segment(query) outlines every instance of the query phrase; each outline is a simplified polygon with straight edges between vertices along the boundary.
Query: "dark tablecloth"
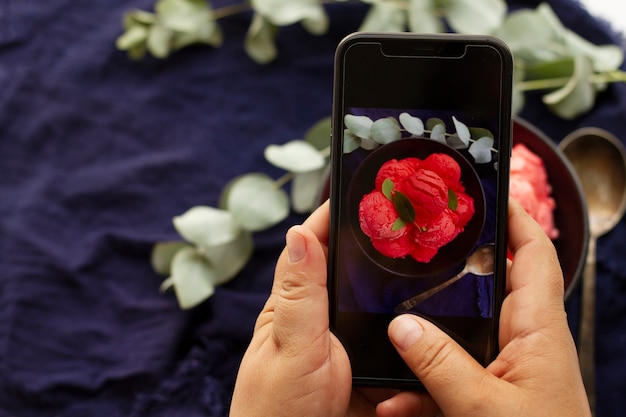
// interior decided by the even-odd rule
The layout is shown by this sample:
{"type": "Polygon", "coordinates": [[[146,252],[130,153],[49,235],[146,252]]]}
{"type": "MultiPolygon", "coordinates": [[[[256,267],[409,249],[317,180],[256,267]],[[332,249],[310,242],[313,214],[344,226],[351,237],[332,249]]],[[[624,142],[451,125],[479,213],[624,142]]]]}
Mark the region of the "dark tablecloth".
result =
{"type": "MultiPolygon", "coordinates": [[[[239,174],[258,170],[276,177],[282,173],[263,160],[263,148],[270,143],[282,143],[301,136],[315,121],[331,113],[332,54],[339,39],[359,26],[365,7],[353,3],[329,6],[331,25],[328,35],[314,37],[297,26],[282,29],[278,38],[279,58],[267,67],[254,64],[245,54],[241,44],[251,16],[244,14],[221,20],[226,39],[222,48],[193,47],[164,60],[131,61],[113,45],[121,32],[121,15],[130,8],[152,9],[153,0],[34,1],[30,0],[0,0],[0,417],[220,416],[226,415],[237,366],[247,344],[256,315],[268,294],[275,262],[288,226],[301,221],[303,216],[293,215],[279,226],[255,235],[256,250],[252,262],[231,282],[219,288],[211,299],[191,311],[180,311],[173,295],[158,292],[161,279],[148,264],[153,242],[178,238],[170,219],[196,204],[215,205],[224,183],[239,174]]],[[[615,230],[598,242],[598,416],[619,416],[626,407],[626,224],[623,220],[615,230]]],[[[626,140],[626,84],[610,86],[590,114],[570,122],[549,115],[534,96],[522,115],[557,141],[579,126],[600,126],[626,140]]],[[[605,25],[590,18],[573,0],[549,1],[566,25],[597,44],[616,41],[605,25]]],[[[567,303],[573,330],[577,325],[579,295],[576,291],[567,303]]],[[[536,0],[511,4],[536,7],[536,0]]]]}

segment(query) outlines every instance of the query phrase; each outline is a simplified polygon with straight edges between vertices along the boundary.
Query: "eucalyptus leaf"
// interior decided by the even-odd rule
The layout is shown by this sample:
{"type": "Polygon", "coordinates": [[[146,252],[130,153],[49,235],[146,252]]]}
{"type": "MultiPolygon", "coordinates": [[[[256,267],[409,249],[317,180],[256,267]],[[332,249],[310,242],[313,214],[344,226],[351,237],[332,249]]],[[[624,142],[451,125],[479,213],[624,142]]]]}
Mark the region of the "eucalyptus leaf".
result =
{"type": "Polygon", "coordinates": [[[278,53],[275,43],[275,38],[277,31],[276,26],[272,24],[265,18],[261,14],[255,13],[248,29],[244,43],[245,50],[249,57],[259,64],[266,64],[272,61],[277,57],[278,53]]]}
{"type": "Polygon", "coordinates": [[[527,9],[520,9],[510,13],[503,23],[493,34],[505,41],[513,52],[516,58],[525,60],[531,63],[546,61],[550,61],[562,57],[566,52],[563,48],[559,46],[558,34],[545,16],[543,16],[535,10],[527,9]]]}
{"type": "Polygon", "coordinates": [[[491,34],[495,29],[501,25],[505,17],[507,11],[507,7],[504,0],[447,0],[445,3],[445,12],[448,23],[453,30],[459,33],[482,34],[491,34]]]}
{"type": "Polygon", "coordinates": [[[405,130],[413,135],[420,136],[424,134],[424,125],[423,121],[419,118],[411,115],[408,113],[404,112],[399,115],[399,120],[405,130]]]}
{"type": "Polygon", "coordinates": [[[371,138],[371,129],[373,125],[373,121],[370,117],[366,116],[357,116],[349,114],[344,115],[344,122],[347,128],[355,135],[360,138],[366,139],[367,138],[371,138]]]}
{"type": "Polygon", "coordinates": [[[426,129],[431,131],[438,125],[442,125],[444,133],[446,129],[446,125],[445,123],[442,119],[433,117],[426,120],[426,129]]]}
{"type": "Polygon", "coordinates": [[[216,276],[215,271],[203,256],[198,253],[195,249],[190,247],[180,249],[176,254],[172,263],[172,272],[171,279],[178,302],[181,308],[186,309],[193,308],[214,294],[215,288],[216,276]]]}
{"type": "Polygon", "coordinates": [[[432,127],[430,135],[430,139],[440,143],[445,144],[447,143],[446,138],[445,125],[443,124],[437,124],[432,127]]]}
{"type": "Polygon", "coordinates": [[[349,130],[345,128],[343,138],[343,153],[347,154],[352,152],[357,149],[361,146],[361,139],[356,136],[349,130]]]}
{"type": "Polygon", "coordinates": [[[365,150],[373,150],[379,147],[380,145],[381,144],[373,139],[360,139],[360,147],[365,150]]]}
{"type": "Polygon", "coordinates": [[[147,40],[149,32],[148,28],[144,26],[140,25],[136,25],[131,27],[116,40],[116,47],[121,50],[128,50],[137,46],[144,44],[147,40]]]}
{"type": "Polygon", "coordinates": [[[326,159],[314,146],[307,142],[302,140],[293,140],[282,145],[270,145],[265,148],[264,155],[266,159],[272,164],[287,171],[297,173],[303,173],[318,170],[324,167],[326,159]]]}
{"type": "Polygon", "coordinates": [[[207,206],[195,206],[186,211],[184,214],[174,217],[173,223],[179,234],[189,242],[193,243],[201,247],[208,247],[220,245],[234,240],[240,233],[241,227],[230,212],[207,206]]]}
{"type": "Polygon", "coordinates": [[[301,24],[308,32],[314,35],[321,35],[325,34],[328,30],[329,24],[329,19],[326,13],[321,9],[319,13],[306,18],[302,19],[301,24]]]}
{"type": "Polygon", "coordinates": [[[478,138],[487,137],[494,138],[494,136],[490,130],[484,128],[476,127],[469,127],[470,136],[473,138],[478,138]]]}
{"type": "Polygon", "coordinates": [[[393,117],[387,117],[376,120],[373,124],[371,130],[372,139],[374,139],[377,143],[384,144],[390,143],[401,139],[401,127],[397,120],[393,117]]]}
{"type": "Polygon", "coordinates": [[[131,27],[142,26],[151,26],[157,22],[157,18],[156,14],[144,11],[138,9],[134,9],[124,14],[123,21],[123,27],[126,29],[130,29],[131,27]]]}
{"type": "Polygon", "coordinates": [[[317,122],[310,128],[306,132],[304,136],[304,140],[314,146],[317,150],[322,151],[326,150],[330,145],[330,138],[332,125],[331,124],[331,116],[322,119],[317,122]]]}
{"type": "Polygon", "coordinates": [[[452,118],[459,140],[467,147],[469,144],[470,137],[470,133],[468,127],[462,122],[457,119],[453,116],[452,118]]]}
{"type": "Polygon", "coordinates": [[[320,203],[319,199],[324,180],[326,177],[326,167],[313,171],[297,174],[292,181],[291,194],[292,207],[295,212],[300,213],[307,213],[311,211],[320,203]]]}
{"type": "Polygon", "coordinates": [[[202,26],[198,32],[190,33],[174,33],[171,44],[173,50],[177,50],[193,44],[201,43],[211,45],[209,46],[217,47],[221,46],[223,39],[222,31],[215,21],[211,20],[202,26]]]}
{"type": "Polygon", "coordinates": [[[445,31],[445,26],[438,14],[436,9],[437,7],[435,0],[409,0],[408,19],[408,26],[410,31],[421,33],[439,33],[445,31]]]}
{"type": "Polygon", "coordinates": [[[393,3],[373,3],[360,27],[359,31],[382,32],[402,32],[406,30],[408,17],[407,12],[393,3]]]}
{"type": "Polygon", "coordinates": [[[486,163],[491,162],[492,158],[492,148],[495,140],[491,137],[486,136],[480,138],[473,143],[469,148],[468,152],[472,155],[474,159],[477,164],[482,164],[486,163]]]}
{"type": "Polygon", "coordinates": [[[152,267],[158,274],[167,276],[171,274],[171,264],[176,253],[181,249],[185,247],[190,247],[189,243],[181,241],[170,241],[166,242],[159,242],[155,244],[152,250],[150,263],[152,267]]]}
{"type": "Polygon", "coordinates": [[[590,80],[593,71],[592,64],[589,58],[581,55],[576,57],[574,74],[565,86],[555,91],[543,96],[542,100],[552,111],[560,117],[565,119],[570,120],[588,111],[594,106],[596,90],[590,80]]]}
{"type": "Polygon", "coordinates": [[[284,190],[277,188],[273,180],[267,175],[260,173],[250,173],[234,179],[228,188],[228,193],[224,200],[226,208],[233,215],[235,220],[246,230],[253,232],[264,230],[282,221],[288,216],[290,208],[288,195],[284,190]]]}
{"type": "Polygon", "coordinates": [[[173,34],[171,30],[159,24],[155,24],[150,28],[147,40],[147,47],[152,55],[158,58],[166,58],[170,53],[170,42],[172,38],[173,34]]]}
{"type": "Polygon", "coordinates": [[[200,252],[205,258],[213,269],[215,274],[215,285],[220,285],[230,280],[238,274],[246,265],[252,256],[254,249],[254,244],[252,234],[247,231],[242,231],[235,240],[224,244],[207,248],[202,248],[200,252]]]}
{"type": "Polygon", "coordinates": [[[200,27],[206,23],[206,18],[209,13],[209,8],[206,0],[158,0],[155,6],[155,9],[159,18],[160,23],[165,27],[171,30],[182,32],[194,32],[198,31],[200,27]]]}
{"type": "Polygon", "coordinates": [[[278,26],[287,26],[305,20],[309,21],[308,25],[313,25],[313,22],[320,25],[320,21],[324,19],[325,13],[322,5],[316,0],[250,0],[254,10],[262,15],[272,23],[278,26]]]}

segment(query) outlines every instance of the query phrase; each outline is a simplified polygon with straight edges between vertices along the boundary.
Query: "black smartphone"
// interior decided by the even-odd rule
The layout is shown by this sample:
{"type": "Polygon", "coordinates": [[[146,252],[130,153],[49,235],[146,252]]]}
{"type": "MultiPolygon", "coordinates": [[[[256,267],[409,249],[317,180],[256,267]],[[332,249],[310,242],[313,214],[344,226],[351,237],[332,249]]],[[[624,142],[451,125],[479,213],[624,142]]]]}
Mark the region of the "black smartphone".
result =
{"type": "Polygon", "coordinates": [[[505,290],[507,245],[506,236],[509,171],[513,58],[504,42],[487,36],[356,33],[345,38],[336,49],[335,65],[331,167],[331,218],[329,248],[329,285],[331,329],[345,346],[351,362],[354,384],[419,388],[421,384],[400,357],[386,335],[389,322],[398,314],[411,313],[425,317],[447,332],[481,364],[486,365],[497,355],[499,313],[505,290]]]}

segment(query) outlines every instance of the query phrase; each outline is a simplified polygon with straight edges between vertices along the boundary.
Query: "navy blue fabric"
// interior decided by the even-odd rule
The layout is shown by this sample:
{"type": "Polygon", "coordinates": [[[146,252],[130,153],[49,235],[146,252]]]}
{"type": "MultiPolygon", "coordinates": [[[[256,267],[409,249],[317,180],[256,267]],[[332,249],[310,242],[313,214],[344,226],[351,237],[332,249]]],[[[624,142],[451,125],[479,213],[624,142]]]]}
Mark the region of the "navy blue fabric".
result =
{"type": "MultiPolygon", "coordinates": [[[[159,294],[160,277],[148,265],[153,242],[177,238],[170,219],[197,204],[215,205],[223,185],[236,175],[253,171],[281,175],[263,159],[263,148],[270,143],[282,143],[301,136],[308,127],[331,111],[333,50],[340,38],[357,28],[365,10],[361,4],[330,5],[331,27],[329,34],[315,38],[297,26],[282,29],[278,39],[279,58],[267,67],[252,63],[241,46],[251,16],[244,14],[220,21],[226,36],[223,48],[191,47],[169,59],[133,62],[113,46],[121,31],[121,15],[130,8],[152,9],[153,0],[34,1],[30,0],[0,0],[0,416],[32,417],[193,416],[226,416],[237,367],[250,337],[254,321],[268,294],[276,259],[284,243],[284,231],[303,217],[294,215],[274,229],[255,235],[256,251],[252,262],[231,283],[219,288],[211,299],[192,311],[180,311],[172,294],[159,294]]],[[[619,416],[626,405],[626,270],[626,224],[623,220],[616,229],[598,242],[598,416],[619,416]]],[[[533,96],[523,116],[557,141],[578,126],[600,126],[626,140],[626,85],[613,85],[601,96],[597,107],[586,116],[570,122],[549,115],[533,96]]],[[[549,1],[567,25],[598,44],[616,40],[602,23],[595,22],[571,0],[549,1]]],[[[576,328],[579,300],[577,291],[568,302],[572,328],[576,328]]],[[[536,6],[538,2],[512,2],[512,6],[536,6]]]]}

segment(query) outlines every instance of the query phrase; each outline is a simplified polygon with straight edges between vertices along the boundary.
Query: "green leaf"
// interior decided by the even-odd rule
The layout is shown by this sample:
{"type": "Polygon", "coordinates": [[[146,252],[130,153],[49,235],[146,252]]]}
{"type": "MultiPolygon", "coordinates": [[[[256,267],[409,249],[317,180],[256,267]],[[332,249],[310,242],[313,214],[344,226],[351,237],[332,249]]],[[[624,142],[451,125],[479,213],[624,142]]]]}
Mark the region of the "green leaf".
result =
{"type": "Polygon", "coordinates": [[[320,202],[320,195],[323,185],[324,180],[327,178],[327,171],[326,167],[321,168],[321,169],[304,173],[298,174],[294,177],[291,186],[291,200],[293,210],[298,213],[307,213],[313,210],[320,202]]]}
{"type": "Polygon", "coordinates": [[[453,116],[452,118],[456,130],[457,136],[460,141],[462,145],[456,143],[453,147],[457,149],[462,148],[466,148],[469,146],[470,134],[468,127],[453,116]]]}
{"type": "Polygon", "coordinates": [[[152,250],[150,263],[152,267],[158,274],[167,276],[171,274],[171,264],[175,255],[180,249],[191,246],[187,243],[182,241],[172,241],[170,242],[159,242],[155,244],[152,250]]]}
{"type": "Polygon", "coordinates": [[[345,128],[343,138],[343,153],[347,154],[352,152],[357,149],[361,146],[361,139],[355,135],[349,130],[345,128]]]}
{"type": "Polygon", "coordinates": [[[247,231],[242,231],[236,239],[225,244],[202,249],[201,253],[209,263],[213,269],[215,274],[215,285],[220,285],[230,280],[238,274],[246,265],[252,256],[254,249],[254,244],[252,234],[247,231]]]}
{"type": "Polygon", "coordinates": [[[401,128],[397,120],[393,117],[387,117],[376,120],[373,124],[371,130],[372,139],[374,139],[377,143],[384,144],[390,143],[401,139],[401,128]]]}
{"type": "Polygon", "coordinates": [[[173,34],[171,30],[159,24],[156,24],[151,27],[148,35],[147,44],[147,48],[154,57],[161,58],[166,58],[170,53],[170,42],[172,38],[173,34]]]}
{"type": "Polygon", "coordinates": [[[396,191],[392,197],[392,201],[397,212],[400,218],[407,223],[412,223],[415,219],[415,209],[410,201],[402,192],[396,191]]]}
{"type": "Polygon", "coordinates": [[[546,16],[542,15],[535,10],[527,9],[520,9],[511,13],[505,20],[501,27],[496,30],[494,34],[506,42],[513,52],[516,58],[528,61],[529,65],[535,62],[544,62],[560,58],[564,50],[559,50],[558,43],[558,33],[546,16]],[[546,48],[547,44],[551,47],[546,48]]]}
{"type": "Polygon", "coordinates": [[[433,117],[426,120],[426,129],[430,131],[431,131],[438,125],[443,125],[443,129],[444,133],[446,129],[446,125],[445,123],[442,119],[433,117]]]}
{"type": "Polygon", "coordinates": [[[388,178],[383,181],[382,186],[382,193],[390,200],[392,200],[392,195],[395,185],[393,181],[388,178]]]}
{"type": "Polygon", "coordinates": [[[252,0],[251,3],[254,10],[262,15],[272,23],[278,26],[287,26],[302,21],[306,21],[306,27],[310,30],[321,30],[326,15],[323,6],[316,0],[252,0]]]}
{"type": "Polygon", "coordinates": [[[146,41],[148,37],[149,30],[144,26],[132,26],[123,34],[116,40],[116,47],[121,50],[128,50],[135,47],[139,45],[143,45],[146,41]]]}
{"type": "Polygon", "coordinates": [[[209,8],[206,0],[159,0],[155,6],[155,10],[162,25],[170,30],[187,33],[197,32],[202,25],[206,24],[206,19],[209,14],[209,8]]]}
{"type": "Polygon", "coordinates": [[[272,24],[260,14],[255,13],[245,38],[244,47],[249,57],[259,64],[266,64],[272,61],[277,57],[278,53],[275,42],[275,39],[277,31],[276,26],[272,24]]]}
{"type": "Polygon", "coordinates": [[[187,247],[178,251],[173,259],[171,281],[173,285],[178,302],[181,308],[186,309],[193,308],[214,294],[216,278],[216,273],[203,256],[198,253],[193,247],[187,247]]]}
{"type": "Polygon", "coordinates": [[[407,26],[407,12],[393,4],[377,3],[373,3],[358,31],[381,32],[404,32],[407,26]]]}
{"type": "Polygon", "coordinates": [[[405,130],[413,135],[420,136],[424,134],[424,125],[423,121],[419,118],[411,115],[408,113],[404,112],[399,115],[399,120],[405,130]]]}
{"type": "Polygon", "coordinates": [[[137,9],[134,9],[124,14],[123,19],[123,28],[128,29],[138,26],[151,26],[157,22],[157,16],[153,13],[148,12],[137,9]]]}
{"type": "Polygon", "coordinates": [[[344,122],[348,130],[349,130],[355,135],[360,138],[366,139],[367,138],[371,138],[371,129],[374,123],[370,117],[366,116],[357,116],[349,114],[344,115],[344,122]]]}
{"type": "Polygon", "coordinates": [[[439,33],[445,31],[445,25],[439,17],[436,8],[435,0],[409,0],[408,19],[408,27],[411,32],[426,33],[439,33]]]}
{"type": "Polygon", "coordinates": [[[570,77],[573,75],[575,67],[575,60],[573,55],[556,60],[547,62],[543,62],[528,66],[525,70],[525,76],[527,80],[542,80],[546,79],[570,77]]]}
{"type": "Polygon", "coordinates": [[[487,129],[478,127],[469,127],[470,136],[473,138],[478,138],[487,137],[494,138],[494,136],[491,131],[487,129]]]}
{"type": "Polygon", "coordinates": [[[217,23],[217,22],[208,17],[207,16],[206,23],[200,26],[197,31],[189,33],[181,32],[176,32],[173,37],[171,44],[173,50],[177,50],[193,44],[200,43],[207,44],[214,47],[220,47],[223,41],[223,35],[221,29],[217,23]]]}
{"type": "Polygon", "coordinates": [[[448,191],[448,206],[450,210],[454,211],[457,209],[458,205],[458,199],[457,195],[454,190],[453,190],[449,188],[448,191]]]}
{"type": "Polygon", "coordinates": [[[586,112],[594,106],[596,90],[590,80],[593,70],[590,59],[581,55],[576,57],[574,74],[565,86],[560,89],[543,96],[542,100],[552,111],[560,117],[565,119],[570,120],[586,112]]]}
{"type": "Polygon", "coordinates": [[[173,224],[182,237],[188,241],[202,247],[208,247],[220,245],[232,241],[240,234],[241,228],[232,214],[227,211],[207,206],[195,206],[186,211],[184,214],[174,217],[173,224]]]}
{"type": "Polygon", "coordinates": [[[399,218],[393,223],[392,227],[392,231],[398,231],[405,227],[407,223],[403,220],[400,218],[399,218]]]}
{"type": "Polygon", "coordinates": [[[495,29],[501,25],[504,20],[507,11],[507,7],[504,0],[449,0],[445,2],[445,15],[450,26],[456,33],[485,34],[491,34],[495,29]]]}
{"type": "Polygon", "coordinates": [[[252,232],[264,230],[279,223],[289,215],[290,208],[288,195],[284,190],[277,188],[273,180],[267,175],[260,173],[251,173],[236,178],[226,187],[227,193],[223,199],[226,209],[231,212],[235,219],[244,229],[252,232]]]}
{"type": "Polygon", "coordinates": [[[305,140],[314,146],[317,150],[321,151],[326,149],[330,146],[331,124],[331,117],[325,117],[317,122],[310,128],[307,131],[304,136],[304,140],[305,140]]]}
{"type": "Polygon", "coordinates": [[[270,145],[265,148],[264,155],[267,160],[275,166],[286,170],[290,172],[299,173],[303,173],[318,170],[324,167],[326,159],[314,146],[307,142],[302,140],[293,140],[283,145],[270,145]]]}
{"type": "Polygon", "coordinates": [[[445,125],[443,124],[437,124],[431,129],[430,138],[431,139],[435,141],[440,143],[445,144],[447,143],[446,138],[445,125]]]}
{"type": "Polygon", "coordinates": [[[480,138],[473,143],[469,148],[468,152],[472,155],[474,159],[477,164],[481,164],[491,162],[492,158],[492,149],[494,141],[492,137],[485,136],[480,138]]]}

